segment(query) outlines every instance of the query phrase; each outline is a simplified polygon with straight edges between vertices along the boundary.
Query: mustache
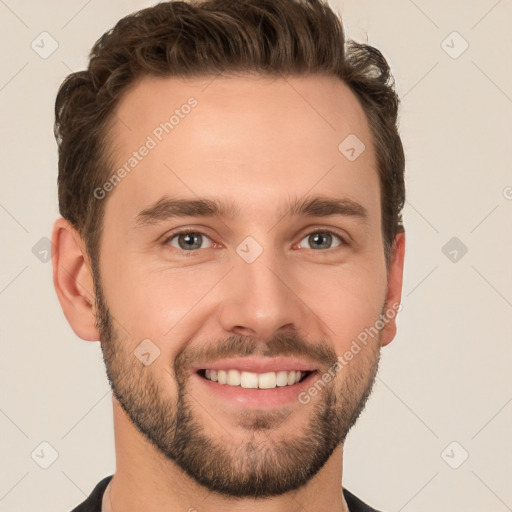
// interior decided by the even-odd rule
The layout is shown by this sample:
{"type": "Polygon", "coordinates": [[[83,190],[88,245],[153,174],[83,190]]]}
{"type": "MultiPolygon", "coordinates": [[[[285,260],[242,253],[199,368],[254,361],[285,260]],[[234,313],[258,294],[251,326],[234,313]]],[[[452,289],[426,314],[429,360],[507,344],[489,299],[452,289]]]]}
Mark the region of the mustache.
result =
{"type": "Polygon", "coordinates": [[[259,356],[273,358],[280,356],[292,356],[304,358],[318,365],[320,369],[330,368],[337,360],[337,355],[334,350],[325,343],[311,343],[295,332],[277,333],[271,340],[265,341],[249,336],[232,335],[219,342],[213,343],[206,343],[199,347],[184,346],[177,354],[174,361],[174,371],[177,378],[185,378],[188,368],[198,361],[213,362],[228,358],[242,358],[252,356],[259,356]]]}

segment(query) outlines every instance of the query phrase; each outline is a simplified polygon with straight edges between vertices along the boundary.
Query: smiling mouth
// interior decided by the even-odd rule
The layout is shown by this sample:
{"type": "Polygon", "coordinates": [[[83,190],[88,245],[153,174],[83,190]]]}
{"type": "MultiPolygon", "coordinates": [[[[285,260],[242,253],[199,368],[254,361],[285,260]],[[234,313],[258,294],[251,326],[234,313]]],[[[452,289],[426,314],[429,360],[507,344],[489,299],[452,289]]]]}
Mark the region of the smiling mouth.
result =
{"type": "Polygon", "coordinates": [[[314,371],[302,371],[296,370],[259,373],[244,371],[240,371],[236,369],[220,370],[206,369],[202,369],[196,372],[204,379],[215,382],[222,385],[252,389],[272,389],[278,387],[285,387],[292,386],[302,381],[310,375],[314,371]]]}

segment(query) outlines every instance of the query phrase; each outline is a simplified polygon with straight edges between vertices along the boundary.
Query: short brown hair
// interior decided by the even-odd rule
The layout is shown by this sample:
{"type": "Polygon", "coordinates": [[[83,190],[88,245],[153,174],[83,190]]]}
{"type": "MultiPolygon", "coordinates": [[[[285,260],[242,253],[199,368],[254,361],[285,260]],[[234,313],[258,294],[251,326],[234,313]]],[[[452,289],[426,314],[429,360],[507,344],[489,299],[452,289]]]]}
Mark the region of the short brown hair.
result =
{"type": "Polygon", "coordinates": [[[374,140],[380,183],[382,210],[382,230],[386,265],[389,270],[391,249],[396,234],[403,229],[401,214],[405,199],[404,171],[405,161],[403,148],[397,127],[399,100],[388,64],[380,51],[369,45],[346,41],[342,23],[326,2],[319,0],[191,0],[164,2],[129,15],[122,19],[93,45],[87,70],[71,73],[61,85],[56,98],[54,128],[59,154],[58,195],[60,212],[81,234],[92,262],[93,270],[97,270],[105,201],[97,199],[93,193],[113,172],[113,157],[105,143],[113,119],[112,112],[127,88],[143,76],[172,77],[202,77],[215,74],[254,72],[269,76],[317,74],[333,75],[345,82],[358,98],[367,117],[374,140]]]}

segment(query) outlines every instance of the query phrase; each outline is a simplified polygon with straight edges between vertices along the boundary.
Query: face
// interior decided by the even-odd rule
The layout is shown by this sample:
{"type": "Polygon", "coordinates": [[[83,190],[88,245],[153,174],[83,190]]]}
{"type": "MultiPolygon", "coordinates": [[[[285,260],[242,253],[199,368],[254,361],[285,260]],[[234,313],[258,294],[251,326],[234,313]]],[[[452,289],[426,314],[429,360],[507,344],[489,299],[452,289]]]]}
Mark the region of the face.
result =
{"type": "Polygon", "coordinates": [[[197,80],[144,78],[118,104],[111,140],[120,179],[96,193],[106,202],[96,292],[100,335],[107,372],[115,397],[139,432],[170,461],[208,489],[225,495],[260,497],[278,495],[304,485],[320,470],[341,443],[363,407],[375,378],[385,327],[362,342],[361,334],[376,324],[390,306],[381,227],[381,204],[375,155],[366,118],[353,93],[338,79],[316,76],[273,79],[244,76],[197,80]],[[356,160],[347,158],[337,147],[352,133],[366,146],[356,160]]]}

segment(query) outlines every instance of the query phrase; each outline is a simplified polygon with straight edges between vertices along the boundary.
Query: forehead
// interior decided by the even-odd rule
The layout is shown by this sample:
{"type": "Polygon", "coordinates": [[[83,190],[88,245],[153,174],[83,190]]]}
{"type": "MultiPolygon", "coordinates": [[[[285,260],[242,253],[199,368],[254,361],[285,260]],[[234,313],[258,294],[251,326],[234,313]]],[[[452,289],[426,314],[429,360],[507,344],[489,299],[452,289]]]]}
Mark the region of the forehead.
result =
{"type": "Polygon", "coordinates": [[[123,177],[109,194],[107,209],[122,210],[127,221],[164,196],[194,197],[243,198],[246,212],[257,213],[275,203],[275,212],[282,211],[280,198],[301,197],[310,192],[344,197],[362,202],[371,213],[379,214],[379,183],[371,134],[365,114],[353,92],[340,79],[319,75],[272,78],[253,75],[233,77],[167,78],[145,77],[137,82],[122,98],[115,111],[110,143],[115,157],[116,170],[124,166],[123,177]],[[352,149],[362,153],[355,159],[346,157],[352,149]],[[151,149],[142,151],[143,145],[151,149]]]}

